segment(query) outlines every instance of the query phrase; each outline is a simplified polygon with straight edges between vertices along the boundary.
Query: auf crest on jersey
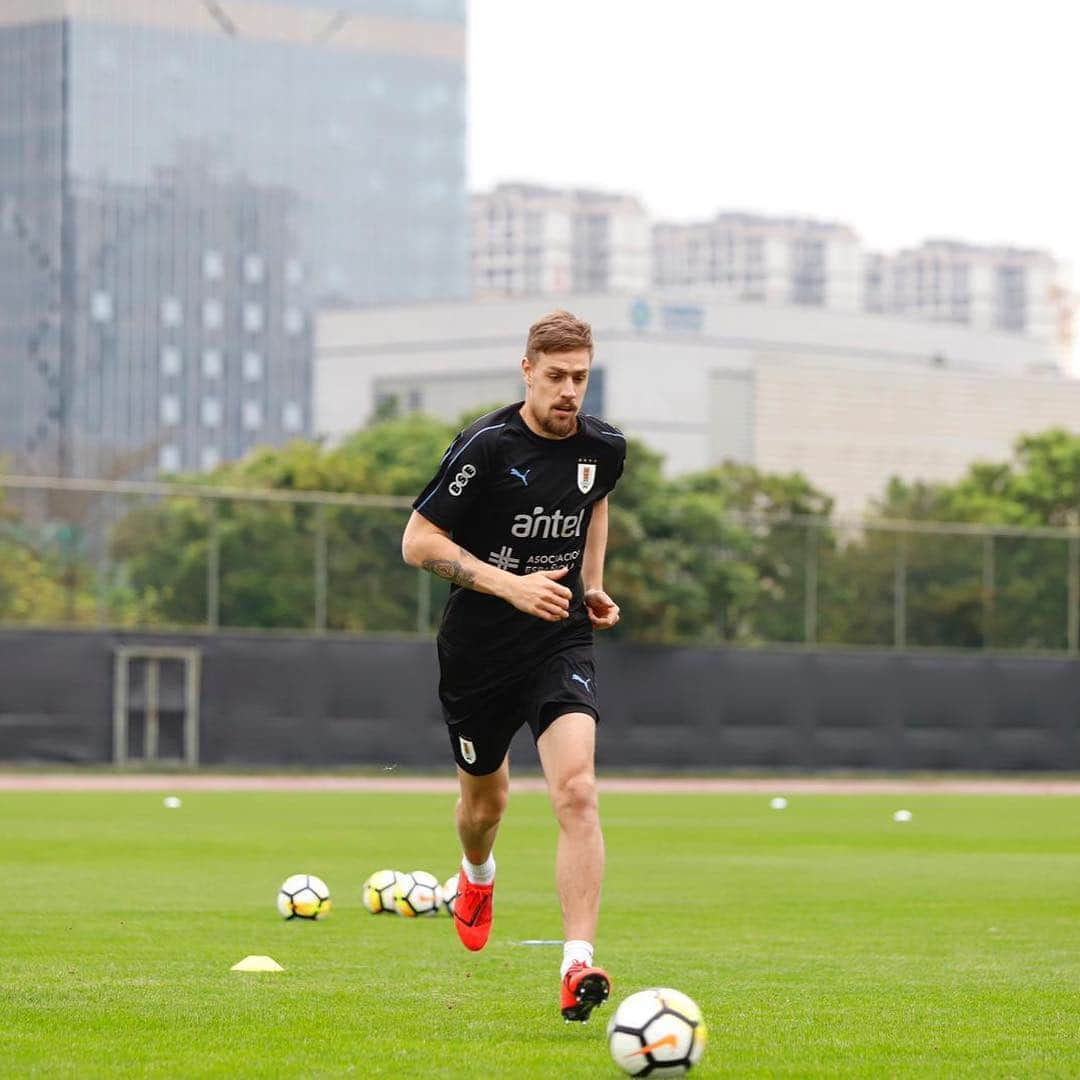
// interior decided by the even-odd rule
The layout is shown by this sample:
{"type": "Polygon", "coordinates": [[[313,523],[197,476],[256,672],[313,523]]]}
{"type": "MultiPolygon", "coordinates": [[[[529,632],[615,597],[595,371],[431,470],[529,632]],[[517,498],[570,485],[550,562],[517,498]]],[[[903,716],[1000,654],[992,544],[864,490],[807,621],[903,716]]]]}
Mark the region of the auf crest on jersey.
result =
{"type": "Polygon", "coordinates": [[[597,470],[597,464],[595,460],[591,460],[583,459],[578,461],[577,470],[577,486],[584,495],[590,492],[594,484],[597,470]]]}

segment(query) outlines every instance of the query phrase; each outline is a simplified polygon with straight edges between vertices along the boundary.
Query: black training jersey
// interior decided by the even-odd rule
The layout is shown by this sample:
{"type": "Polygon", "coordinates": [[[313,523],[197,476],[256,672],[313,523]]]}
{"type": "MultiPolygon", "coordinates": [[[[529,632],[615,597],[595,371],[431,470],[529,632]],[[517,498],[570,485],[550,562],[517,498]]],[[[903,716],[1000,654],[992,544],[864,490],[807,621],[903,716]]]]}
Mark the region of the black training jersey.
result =
{"type": "Polygon", "coordinates": [[[492,686],[520,675],[543,657],[570,645],[592,642],[592,628],[584,604],[581,568],[593,506],[613,489],[624,468],[625,439],[621,432],[593,416],[579,415],[578,433],[565,439],[548,439],[532,433],[520,415],[521,401],[482,417],[458,435],[446,453],[435,476],[412,506],[475,557],[518,575],[566,567],[569,572],[560,582],[572,590],[570,618],[552,623],[520,611],[502,599],[453,585],[439,632],[444,677],[460,688],[492,686]]]}

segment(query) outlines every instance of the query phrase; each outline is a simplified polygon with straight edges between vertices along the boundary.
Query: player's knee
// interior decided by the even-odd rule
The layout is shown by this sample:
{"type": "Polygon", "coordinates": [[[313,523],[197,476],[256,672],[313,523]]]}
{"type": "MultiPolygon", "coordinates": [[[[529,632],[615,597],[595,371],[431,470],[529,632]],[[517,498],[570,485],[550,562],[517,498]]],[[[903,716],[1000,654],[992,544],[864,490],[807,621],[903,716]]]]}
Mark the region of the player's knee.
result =
{"type": "Polygon", "coordinates": [[[507,793],[498,793],[461,799],[461,813],[471,828],[481,830],[487,830],[499,824],[504,814],[508,801],[507,793]]]}
{"type": "Polygon", "coordinates": [[[590,771],[582,771],[563,778],[556,786],[552,795],[555,812],[560,821],[577,821],[596,817],[598,812],[598,802],[595,775],[590,771]]]}

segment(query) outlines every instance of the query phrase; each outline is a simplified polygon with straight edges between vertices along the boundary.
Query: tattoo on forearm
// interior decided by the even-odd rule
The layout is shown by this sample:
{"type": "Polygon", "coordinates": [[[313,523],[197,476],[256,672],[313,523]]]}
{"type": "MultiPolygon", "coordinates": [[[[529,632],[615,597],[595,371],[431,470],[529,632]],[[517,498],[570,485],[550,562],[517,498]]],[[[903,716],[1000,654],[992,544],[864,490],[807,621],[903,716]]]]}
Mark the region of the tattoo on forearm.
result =
{"type": "Polygon", "coordinates": [[[469,558],[469,554],[459,547],[463,561],[440,559],[427,559],[423,561],[422,568],[459,586],[470,587],[475,581],[475,572],[463,564],[464,560],[469,558]]]}

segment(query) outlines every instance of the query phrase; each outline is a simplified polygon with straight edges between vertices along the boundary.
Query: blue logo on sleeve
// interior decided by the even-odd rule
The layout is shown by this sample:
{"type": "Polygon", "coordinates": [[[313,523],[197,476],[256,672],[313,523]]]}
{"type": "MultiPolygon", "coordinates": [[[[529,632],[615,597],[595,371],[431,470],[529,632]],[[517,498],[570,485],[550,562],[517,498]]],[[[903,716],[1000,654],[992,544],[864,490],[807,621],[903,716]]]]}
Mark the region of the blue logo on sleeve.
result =
{"type": "Polygon", "coordinates": [[[571,673],[571,679],[582,684],[587,692],[591,692],[591,686],[590,688],[591,679],[587,679],[576,673],[571,673]]]}

